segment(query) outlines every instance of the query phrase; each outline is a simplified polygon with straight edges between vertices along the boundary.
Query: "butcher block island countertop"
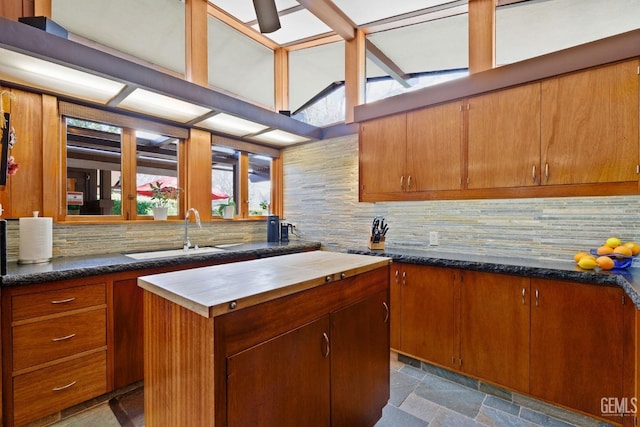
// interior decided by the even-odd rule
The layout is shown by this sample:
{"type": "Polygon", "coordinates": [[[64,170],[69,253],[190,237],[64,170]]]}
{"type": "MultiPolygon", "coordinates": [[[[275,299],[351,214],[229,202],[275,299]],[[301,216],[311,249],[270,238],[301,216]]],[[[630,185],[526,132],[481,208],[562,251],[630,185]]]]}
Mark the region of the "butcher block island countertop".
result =
{"type": "Polygon", "coordinates": [[[389,304],[390,258],[363,255],[315,251],[140,277],[137,281],[144,291],[145,425],[238,426],[256,425],[373,426],[381,416],[389,397],[389,304]]]}
{"type": "Polygon", "coordinates": [[[210,317],[271,300],[333,281],[353,276],[387,265],[391,262],[390,258],[383,258],[368,256],[320,251],[313,251],[268,258],[140,277],[138,281],[139,286],[160,296],[206,317],[210,317]]]}

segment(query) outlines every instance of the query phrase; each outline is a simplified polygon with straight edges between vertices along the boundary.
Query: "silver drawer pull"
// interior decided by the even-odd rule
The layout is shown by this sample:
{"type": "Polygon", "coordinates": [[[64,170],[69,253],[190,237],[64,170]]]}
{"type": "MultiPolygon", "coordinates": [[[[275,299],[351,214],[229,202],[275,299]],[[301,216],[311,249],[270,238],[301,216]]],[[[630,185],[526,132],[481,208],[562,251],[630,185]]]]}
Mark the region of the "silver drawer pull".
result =
{"type": "Polygon", "coordinates": [[[388,321],[389,317],[389,307],[386,302],[383,302],[383,306],[385,310],[384,324],[385,323],[388,321]]]}
{"type": "Polygon", "coordinates": [[[71,302],[75,300],[77,298],[73,297],[70,297],[72,298],[69,298],[61,300],[57,300],[51,301],[51,304],[62,304],[71,302]]]}
{"type": "Polygon", "coordinates": [[[77,383],[77,381],[74,381],[64,386],[58,387],[53,388],[52,391],[61,391],[67,389],[71,387],[77,383]]]}
{"type": "Polygon", "coordinates": [[[68,340],[76,336],[76,334],[74,333],[63,337],[53,338],[52,337],[52,341],[56,342],[61,341],[68,340]]]}

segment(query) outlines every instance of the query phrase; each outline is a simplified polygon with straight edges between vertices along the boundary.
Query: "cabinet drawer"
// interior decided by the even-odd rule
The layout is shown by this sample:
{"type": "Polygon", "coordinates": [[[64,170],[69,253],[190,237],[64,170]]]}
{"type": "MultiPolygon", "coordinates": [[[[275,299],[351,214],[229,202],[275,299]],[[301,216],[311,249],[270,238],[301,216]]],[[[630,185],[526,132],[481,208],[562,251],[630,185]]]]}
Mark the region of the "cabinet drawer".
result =
{"type": "Polygon", "coordinates": [[[17,326],[13,328],[13,370],[15,371],[59,358],[106,345],[106,309],[99,309],[86,312],[17,326]]]}
{"type": "Polygon", "coordinates": [[[98,305],[106,303],[106,285],[103,283],[89,285],[24,295],[20,295],[12,297],[12,320],[14,321],[59,313],[70,310],[98,305]]]}
{"type": "Polygon", "coordinates": [[[106,372],[106,350],[94,354],[18,376],[13,379],[14,403],[14,425],[20,425],[43,417],[105,393],[107,389],[106,372]]]}

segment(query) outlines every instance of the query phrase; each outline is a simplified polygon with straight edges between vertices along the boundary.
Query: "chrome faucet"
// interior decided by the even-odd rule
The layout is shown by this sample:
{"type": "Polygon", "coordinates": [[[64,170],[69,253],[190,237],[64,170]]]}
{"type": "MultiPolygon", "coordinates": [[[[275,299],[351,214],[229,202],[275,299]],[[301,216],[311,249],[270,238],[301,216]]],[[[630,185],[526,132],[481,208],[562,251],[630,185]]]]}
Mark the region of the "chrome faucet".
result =
{"type": "MultiPolygon", "coordinates": [[[[188,235],[188,226],[190,213],[193,212],[195,217],[196,223],[199,228],[202,228],[199,213],[195,208],[191,208],[186,211],[185,218],[184,237],[183,246],[183,250],[186,251],[190,248],[191,244],[188,235]]],[[[198,248],[197,243],[193,248],[198,248]]]]}

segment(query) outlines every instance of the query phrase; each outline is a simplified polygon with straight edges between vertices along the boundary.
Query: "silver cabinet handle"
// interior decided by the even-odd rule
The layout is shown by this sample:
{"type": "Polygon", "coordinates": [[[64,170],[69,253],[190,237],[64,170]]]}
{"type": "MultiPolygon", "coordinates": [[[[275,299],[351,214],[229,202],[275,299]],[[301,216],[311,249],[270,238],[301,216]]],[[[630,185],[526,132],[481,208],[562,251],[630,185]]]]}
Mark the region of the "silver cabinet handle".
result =
{"type": "Polygon", "coordinates": [[[389,307],[386,302],[383,302],[383,306],[385,310],[385,314],[384,323],[386,323],[389,319],[389,307]]]}
{"type": "Polygon", "coordinates": [[[56,338],[52,338],[52,341],[55,342],[61,341],[68,340],[76,336],[76,334],[75,333],[65,336],[56,338]]]}
{"type": "Polygon", "coordinates": [[[399,272],[397,269],[395,272],[395,283],[398,284],[399,282],[399,272]]]}
{"type": "Polygon", "coordinates": [[[325,343],[325,347],[324,358],[326,358],[329,356],[330,352],[330,345],[329,338],[326,332],[324,333],[323,334],[323,338],[325,343]]]}
{"type": "Polygon", "coordinates": [[[536,165],[533,165],[532,170],[532,183],[535,183],[536,181],[536,165]]]}
{"type": "Polygon", "coordinates": [[[77,383],[77,381],[74,381],[64,386],[58,387],[53,388],[52,391],[61,391],[67,389],[71,387],[77,383]]]}
{"type": "Polygon", "coordinates": [[[51,301],[51,304],[62,304],[71,302],[75,300],[77,298],[73,297],[70,297],[72,298],[69,298],[61,300],[57,300],[51,301]]]}
{"type": "Polygon", "coordinates": [[[535,303],[536,307],[539,306],[539,291],[537,288],[535,291],[535,303]]]}
{"type": "Polygon", "coordinates": [[[401,176],[400,183],[400,187],[402,191],[404,188],[404,176],[405,175],[401,176]]]}
{"type": "Polygon", "coordinates": [[[548,163],[545,163],[545,179],[547,183],[549,180],[549,167],[548,163]]]}
{"type": "Polygon", "coordinates": [[[405,285],[406,285],[406,272],[403,272],[402,275],[402,284],[405,285]]]}
{"type": "Polygon", "coordinates": [[[523,306],[525,304],[525,300],[526,290],[525,288],[522,288],[522,302],[523,306]]]}
{"type": "Polygon", "coordinates": [[[407,184],[407,188],[410,189],[411,187],[411,182],[412,178],[410,174],[408,177],[407,184]]]}

